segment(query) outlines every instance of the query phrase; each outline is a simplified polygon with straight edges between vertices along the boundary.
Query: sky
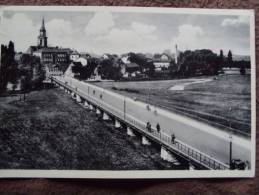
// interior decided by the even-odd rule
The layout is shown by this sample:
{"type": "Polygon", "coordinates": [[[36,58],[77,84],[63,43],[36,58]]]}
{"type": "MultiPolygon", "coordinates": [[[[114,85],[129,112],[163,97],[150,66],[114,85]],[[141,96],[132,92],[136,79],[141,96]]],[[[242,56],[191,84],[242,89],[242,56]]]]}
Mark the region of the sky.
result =
{"type": "Polygon", "coordinates": [[[36,45],[42,19],[44,16],[47,33],[49,46],[69,47],[80,52],[86,52],[99,54],[108,53],[120,54],[130,52],[155,53],[160,53],[169,48],[174,54],[176,43],[180,50],[210,49],[217,53],[223,48],[225,55],[229,49],[233,54],[246,55],[250,55],[250,31],[249,16],[184,14],[123,12],[99,11],[70,12],[58,11],[4,11],[0,26],[0,40],[1,44],[7,44],[11,39],[15,44],[16,51],[26,51],[30,45],[36,45]]]}

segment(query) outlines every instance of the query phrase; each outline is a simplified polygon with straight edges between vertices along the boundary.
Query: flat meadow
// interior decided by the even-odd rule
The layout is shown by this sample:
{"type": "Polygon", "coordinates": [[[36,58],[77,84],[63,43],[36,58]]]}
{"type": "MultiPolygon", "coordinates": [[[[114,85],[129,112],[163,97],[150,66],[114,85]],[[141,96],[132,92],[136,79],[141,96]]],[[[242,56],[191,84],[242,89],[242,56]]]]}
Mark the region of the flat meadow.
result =
{"type": "Polygon", "coordinates": [[[250,136],[251,128],[250,124],[251,122],[251,94],[250,75],[221,75],[216,77],[204,77],[184,79],[153,81],[107,82],[95,82],[94,84],[140,101],[143,101],[155,106],[163,108],[177,113],[182,114],[217,127],[223,130],[236,132],[245,136],[250,136]],[[184,88],[183,90],[173,90],[174,88],[179,86],[184,88]],[[198,82],[201,80],[205,80],[207,82],[198,82]]]}

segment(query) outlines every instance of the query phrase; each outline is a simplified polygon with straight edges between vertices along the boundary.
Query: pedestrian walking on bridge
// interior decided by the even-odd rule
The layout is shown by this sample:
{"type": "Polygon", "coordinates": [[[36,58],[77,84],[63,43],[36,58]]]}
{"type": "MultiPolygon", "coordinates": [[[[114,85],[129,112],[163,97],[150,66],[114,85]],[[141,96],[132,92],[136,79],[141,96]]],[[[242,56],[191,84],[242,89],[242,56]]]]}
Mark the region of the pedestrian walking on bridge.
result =
{"type": "Polygon", "coordinates": [[[160,125],[161,124],[157,123],[156,128],[158,133],[160,133],[160,125]]]}
{"type": "Polygon", "coordinates": [[[171,136],[171,143],[175,144],[175,137],[174,132],[171,136]]]}
{"type": "Polygon", "coordinates": [[[147,122],[147,123],[146,127],[148,132],[151,132],[151,126],[150,122],[147,122]]]}

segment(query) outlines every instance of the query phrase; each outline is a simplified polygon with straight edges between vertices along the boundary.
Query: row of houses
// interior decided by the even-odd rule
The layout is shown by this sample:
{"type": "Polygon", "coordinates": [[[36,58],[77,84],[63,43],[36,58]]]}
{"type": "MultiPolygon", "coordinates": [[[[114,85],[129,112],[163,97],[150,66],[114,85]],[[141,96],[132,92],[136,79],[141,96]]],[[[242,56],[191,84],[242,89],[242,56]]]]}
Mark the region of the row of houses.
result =
{"type": "MultiPolygon", "coordinates": [[[[128,53],[127,54],[123,54],[119,56],[115,54],[110,54],[106,53],[99,57],[100,61],[103,60],[111,59],[113,62],[113,66],[117,67],[119,66],[120,67],[122,76],[125,78],[135,77],[141,74],[141,69],[140,67],[141,65],[130,61],[130,57],[128,53]]],[[[149,61],[153,63],[156,72],[161,72],[168,69],[170,65],[172,60],[174,60],[172,57],[166,54],[162,53],[163,54],[156,54],[152,57],[154,58],[146,57],[148,62],[149,61]]],[[[76,51],[73,51],[70,56],[71,63],[70,66],[77,65],[79,64],[77,63],[82,63],[79,65],[86,66],[87,66],[88,62],[91,58],[92,57],[88,54],[89,55],[82,54],[76,51]]],[[[70,72],[71,68],[68,72],[70,72]]]]}
{"type": "MultiPolygon", "coordinates": [[[[113,66],[120,67],[121,73],[124,78],[135,77],[141,74],[141,68],[142,64],[138,64],[131,62],[129,58],[129,54],[124,54],[119,56],[115,54],[110,54],[106,53],[101,56],[92,56],[87,53],[80,53],[75,50],[69,48],[53,47],[48,45],[48,41],[47,32],[45,27],[44,18],[43,18],[41,26],[39,30],[39,34],[37,38],[37,45],[30,46],[26,52],[28,54],[32,56],[36,56],[40,58],[42,64],[45,66],[46,70],[56,70],[52,72],[61,71],[66,72],[71,72],[71,66],[75,65],[86,66],[88,65],[90,61],[97,58],[99,63],[103,60],[112,59],[113,66]]],[[[155,71],[160,72],[164,70],[168,69],[173,58],[173,57],[165,53],[160,54],[151,55],[145,55],[144,59],[145,58],[150,62],[152,62],[155,68],[155,71]]],[[[15,56],[18,61],[22,54],[20,53],[15,56]]]]}

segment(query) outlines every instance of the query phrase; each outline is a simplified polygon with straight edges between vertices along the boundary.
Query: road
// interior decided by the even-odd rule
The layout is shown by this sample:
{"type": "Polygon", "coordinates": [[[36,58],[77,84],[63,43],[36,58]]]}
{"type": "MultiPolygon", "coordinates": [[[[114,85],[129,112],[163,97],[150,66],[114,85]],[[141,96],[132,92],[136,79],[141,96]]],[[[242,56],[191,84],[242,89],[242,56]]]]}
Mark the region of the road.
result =
{"type": "MultiPolygon", "coordinates": [[[[125,116],[133,117],[140,122],[144,124],[149,121],[154,129],[155,129],[157,123],[160,123],[161,131],[170,135],[174,133],[177,139],[202,152],[224,163],[229,164],[229,154],[230,142],[229,133],[226,132],[199,121],[183,116],[168,111],[160,108],[155,108],[152,106],[147,110],[147,103],[142,102],[129,98],[99,87],[68,77],[56,76],[57,79],[63,82],[67,82],[68,85],[75,87],[82,92],[83,92],[100,101],[108,104],[114,108],[121,111],[125,111],[125,116]]],[[[240,160],[251,162],[251,142],[250,138],[246,138],[236,135],[232,135],[232,157],[235,159],[242,159],[240,160]]]]}

